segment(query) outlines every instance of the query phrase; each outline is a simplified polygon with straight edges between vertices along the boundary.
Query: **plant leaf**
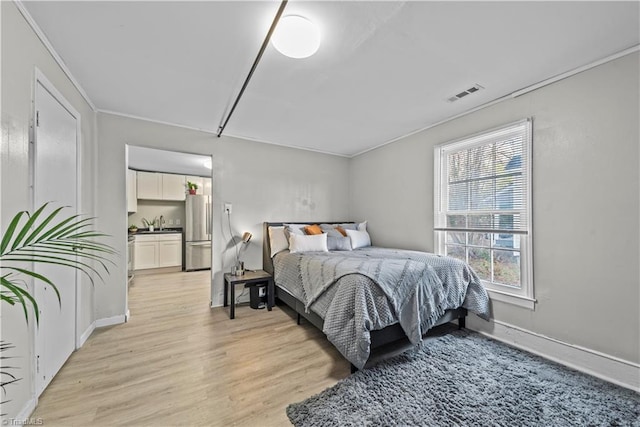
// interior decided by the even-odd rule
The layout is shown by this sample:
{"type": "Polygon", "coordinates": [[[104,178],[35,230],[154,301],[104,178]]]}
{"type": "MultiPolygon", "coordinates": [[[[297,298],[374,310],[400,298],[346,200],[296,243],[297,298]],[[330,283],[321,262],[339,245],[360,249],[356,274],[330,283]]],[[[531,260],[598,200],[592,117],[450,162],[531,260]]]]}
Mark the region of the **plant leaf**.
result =
{"type": "Polygon", "coordinates": [[[52,212],[32,233],[28,236],[24,243],[26,245],[28,245],[55,217],[64,207],[59,207],[52,212]]]}
{"type": "Polygon", "coordinates": [[[29,231],[32,226],[46,207],[49,203],[45,203],[37,210],[31,215],[27,214],[29,217],[26,223],[23,225],[14,241],[12,246],[12,250],[18,247],[25,236],[29,231]]]}
{"type": "Polygon", "coordinates": [[[55,208],[49,213],[44,213],[50,203],[45,203],[31,214],[27,211],[18,212],[11,221],[0,242],[0,296],[0,300],[13,306],[20,305],[28,322],[28,305],[33,305],[36,321],[39,322],[39,311],[37,303],[26,287],[20,285],[25,281],[12,278],[13,274],[22,275],[32,278],[36,283],[41,282],[53,288],[61,305],[61,296],[57,287],[47,276],[28,267],[20,267],[19,263],[25,263],[29,265],[45,264],[72,268],[85,274],[93,285],[95,276],[103,281],[102,271],[109,273],[108,264],[117,265],[110,257],[119,253],[109,245],[95,240],[107,236],[106,234],[93,230],[93,217],[86,217],[76,214],[67,217],[59,218],[64,207],[55,208]],[[25,214],[29,219],[24,221],[25,214]]]}
{"type": "Polygon", "coordinates": [[[33,277],[46,283],[52,287],[55,292],[60,306],[61,306],[61,296],[57,287],[51,280],[44,276],[35,272],[28,270],[15,267],[12,267],[12,269],[19,272],[29,276],[33,277]]]}
{"type": "Polygon", "coordinates": [[[22,307],[27,322],[28,324],[28,316],[27,303],[25,298],[30,301],[33,306],[37,324],[39,321],[39,317],[38,306],[35,300],[28,291],[24,290],[13,282],[9,281],[6,277],[8,276],[0,277],[0,286],[1,286],[9,290],[15,297],[22,307]]]}
{"type": "Polygon", "coordinates": [[[10,223],[0,244],[0,254],[4,254],[4,253],[10,242],[12,238],[14,232],[23,215],[27,213],[26,211],[21,211],[16,214],[10,223]]]}

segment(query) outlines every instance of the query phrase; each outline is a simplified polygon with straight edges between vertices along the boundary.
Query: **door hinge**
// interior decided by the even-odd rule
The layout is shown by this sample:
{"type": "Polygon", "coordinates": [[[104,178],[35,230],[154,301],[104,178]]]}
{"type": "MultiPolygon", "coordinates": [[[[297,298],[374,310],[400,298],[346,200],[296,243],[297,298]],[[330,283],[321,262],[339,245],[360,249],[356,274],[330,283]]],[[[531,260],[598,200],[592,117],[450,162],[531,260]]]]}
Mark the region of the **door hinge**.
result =
{"type": "Polygon", "coordinates": [[[36,111],[36,127],[39,127],[39,111],[36,111]]]}
{"type": "Polygon", "coordinates": [[[40,355],[37,355],[36,364],[36,373],[39,373],[40,371],[40,355]]]}

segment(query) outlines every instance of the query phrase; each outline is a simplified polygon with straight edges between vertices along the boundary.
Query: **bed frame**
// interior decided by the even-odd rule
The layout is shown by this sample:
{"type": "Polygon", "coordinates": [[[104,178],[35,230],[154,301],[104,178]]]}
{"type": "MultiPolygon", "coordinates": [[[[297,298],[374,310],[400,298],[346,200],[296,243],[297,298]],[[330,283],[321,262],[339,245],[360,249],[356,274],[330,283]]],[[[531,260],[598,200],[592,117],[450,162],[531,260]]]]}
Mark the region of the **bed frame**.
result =
{"type": "MultiPolygon", "coordinates": [[[[384,359],[404,351],[412,346],[400,325],[396,323],[380,330],[374,330],[370,332],[371,338],[370,356],[365,367],[369,367],[384,359]]],[[[322,331],[324,320],[314,312],[305,312],[305,304],[280,288],[275,282],[275,298],[288,306],[296,312],[298,325],[303,317],[316,327],[322,331]]],[[[263,269],[273,275],[274,271],[273,263],[270,255],[271,251],[269,237],[268,228],[272,226],[283,226],[284,222],[263,222],[263,269]]],[[[449,310],[436,322],[435,327],[457,320],[458,328],[465,328],[466,308],[460,308],[449,310]]],[[[285,222],[289,224],[332,224],[350,223],[354,221],[328,222],[285,222]]],[[[351,364],[351,373],[355,372],[357,368],[351,364]]]]}

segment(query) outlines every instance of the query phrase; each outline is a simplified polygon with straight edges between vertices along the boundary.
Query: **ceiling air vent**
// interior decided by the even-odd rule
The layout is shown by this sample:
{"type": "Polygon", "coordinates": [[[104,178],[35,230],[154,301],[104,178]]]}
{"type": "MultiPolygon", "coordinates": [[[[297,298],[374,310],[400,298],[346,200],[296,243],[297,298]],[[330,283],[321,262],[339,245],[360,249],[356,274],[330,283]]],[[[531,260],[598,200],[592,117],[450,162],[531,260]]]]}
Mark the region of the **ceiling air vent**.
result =
{"type": "Polygon", "coordinates": [[[484,88],[478,84],[477,84],[449,98],[448,99],[449,102],[453,102],[458,100],[464,97],[480,90],[484,88]]]}

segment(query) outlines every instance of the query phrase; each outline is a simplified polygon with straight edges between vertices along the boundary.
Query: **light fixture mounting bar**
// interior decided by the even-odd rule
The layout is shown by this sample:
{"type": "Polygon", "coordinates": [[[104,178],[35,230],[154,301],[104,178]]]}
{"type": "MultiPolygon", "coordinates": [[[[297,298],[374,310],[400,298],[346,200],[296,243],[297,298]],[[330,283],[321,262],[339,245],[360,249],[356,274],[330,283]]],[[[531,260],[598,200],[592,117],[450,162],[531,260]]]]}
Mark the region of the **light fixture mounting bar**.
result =
{"type": "Polygon", "coordinates": [[[244,82],[238,95],[235,100],[229,113],[220,126],[219,125],[217,136],[220,137],[233,113],[247,86],[252,77],[253,74],[259,63],[275,29],[281,17],[288,2],[288,0],[282,0],[282,1],[269,30],[255,59],[251,68],[244,82]]]}

